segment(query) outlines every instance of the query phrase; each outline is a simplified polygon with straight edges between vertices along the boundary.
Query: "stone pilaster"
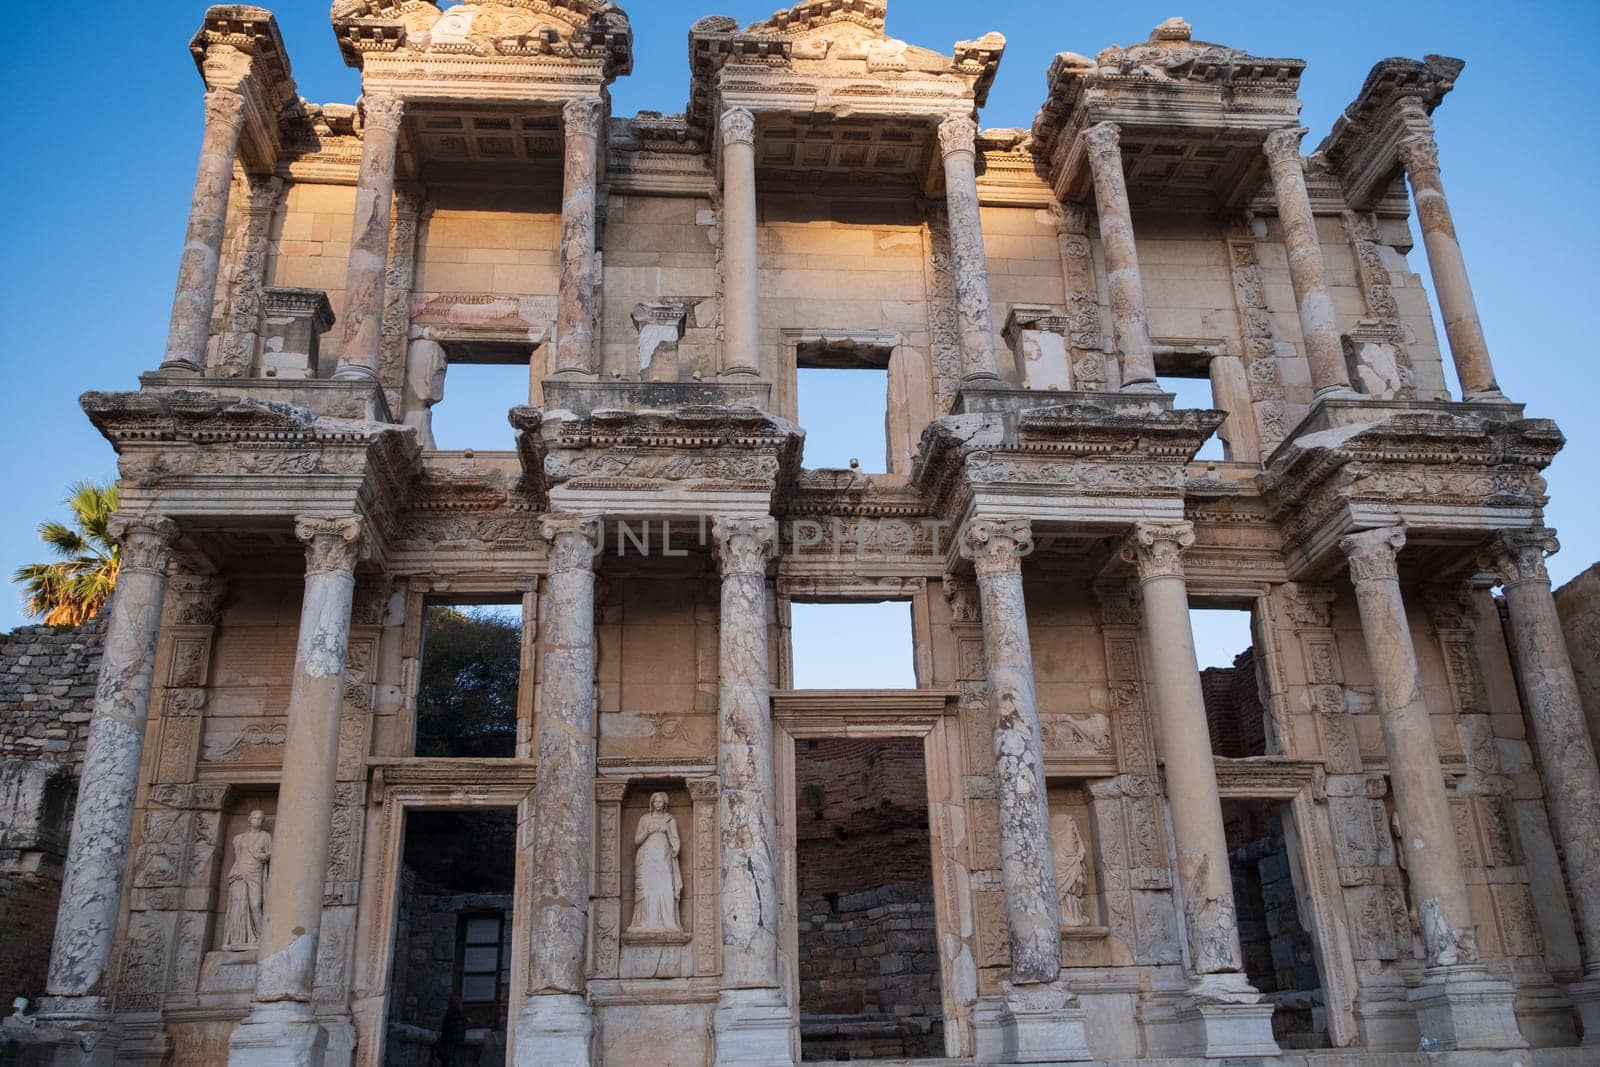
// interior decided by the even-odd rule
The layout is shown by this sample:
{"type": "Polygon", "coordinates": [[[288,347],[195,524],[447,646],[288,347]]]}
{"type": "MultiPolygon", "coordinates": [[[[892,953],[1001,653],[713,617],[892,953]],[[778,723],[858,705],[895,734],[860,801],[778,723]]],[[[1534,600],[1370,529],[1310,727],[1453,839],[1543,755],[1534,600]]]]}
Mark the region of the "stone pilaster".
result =
{"type": "Polygon", "coordinates": [[[404,113],[404,101],[389,94],[366,94],[361,101],[365,121],[362,134],[363,145],[342,309],[343,329],[339,363],[334,378],[361,381],[377,381],[397,146],[404,113]]]}
{"type": "Polygon", "coordinates": [[[171,521],[159,516],[119,515],[112,519],[111,534],[121,544],[119,580],[108,609],[109,617],[60,898],[43,1010],[69,1028],[92,1024],[108,1014],[110,993],[109,971],[125,876],[170,553],[178,529],[171,521]]]}
{"type": "Polygon", "coordinates": [[[1423,936],[1427,966],[1423,983],[1410,994],[1424,1038],[1447,1050],[1523,1047],[1512,1009],[1510,986],[1492,981],[1479,965],[1475,932],[1445,784],[1398,579],[1396,555],[1406,540],[1403,528],[1391,527],[1353,533],[1341,539],[1340,548],[1349,559],[1384,742],[1411,900],[1423,936]]]}
{"type": "Polygon", "coordinates": [[[1116,123],[1102,122],[1088,128],[1083,134],[1092,174],[1100,232],[1105,252],[1116,345],[1121,358],[1122,389],[1130,391],[1158,391],[1147,314],[1147,306],[1137,254],[1120,148],[1120,132],[1116,123]]]}
{"type": "Polygon", "coordinates": [[[185,375],[202,374],[209,336],[235,158],[246,113],[246,102],[238,90],[216,87],[209,89],[205,99],[206,119],[190,214],[180,264],[165,353],[160,368],[164,372],[185,375]]]}
{"type": "Polygon", "coordinates": [[[1264,146],[1270,169],[1296,302],[1304,347],[1316,396],[1353,396],[1343,352],[1334,305],[1326,283],[1326,272],[1312,208],[1307,191],[1299,146],[1305,130],[1296,126],[1274,131],[1266,136],[1264,146]]]}
{"type": "Polygon", "coordinates": [[[1089,1059],[1082,1012],[1060,975],[1061,937],[1043,755],[1020,561],[1032,551],[1031,526],[1026,519],[973,521],[963,529],[958,549],[974,566],[982,628],[988,699],[994,724],[991,742],[999,804],[999,849],[1010,959],[1010,976],[999,1004],[981,1004],[975,1018],[979,1059],[984,1062],[1061,1062],[1089,1059]]]}
{"type": "Polygon", "coordinates": [[[717,1064],[789,1064],[789,1017],[778,976],[777,844],[774,814],[774,772],[768,648],[768,598],[765,571],[776,548],[777,524],[770,518],[717,517],[713,526],[721,577],[719,636],[719,829],[721,840],[722,989],[714,1017],[717,1064]]]}
{"type": "Polygon", "coordinates": [[[431,204],[422,188],[406,184],[396,189],[393,220],[380,326],[379,377],[391,412],[399,417],[405,409],[407,360],[410,323],[410,306],[422,229],[431,211],[431,204]]]}
{"type": "Polygon", "coordinates": [[[1140,584],[1141,616],[1148,675],[1160,727],[1158,733],[1177,863],[1177,876],[1189,952],[1190,991],[1176,1013],[1186,1032],[1168,1052],[1212,1056],[1276,1054],[1270,1026],[1271,1007],[1262,1003],[1244,975],[1221,806],[1192,631],[1182,553],[1195,542],[1192,522],[1139,522],[1122,546],[1121,557],[1135,566],[1140,584]]]}
{"type": "Polygon", "coordinates": [[[590,376],[596,372],[596,295],[598,279],[596,252],[597,205],[597,176],[600,136],[606,113],[604,101],[596,96],[569,101],[563,108],[564,154],[560,272],[556,324],[555,375],[590,376]]]}
{"type": "Polygon", "coordinates": [[[1506,399],[1497,384],[1475,302],[1441,180],[1437,145],[1431,133],[1431,121],[1418,107],[1409,117],[1413,129],[1420,124],[1425,132],[1414,132],[1399,143],[1397,150],[1412,191],[1439,308],[1465,400],[1502,401],[1506,399]]]}
{"type": "Polygon", "coordinates": [[[239,224],[222,337],[216,355],[213,373],[220,377],[235,378],[249,376],[254,363],[262,310],[262,294],[271,225],[285,187],[283,180],[272,175],[251,181],[248,202],[239,224]]]}
{"type": "Polygon", "coordinates": [[[533,799],[535,815],[531,896],[534,900],[530,947],[530,994],[517,1021],[516,1062],[521,1067],[535,1064],[587,1062],[594,1033],[593,1018],[585,998],[590,876],[594,847],[595,583],[594,564],[600,549],[601,527],[596,517],[552,514],[541,523],[540,534],[548,544],[547,596],[542,616],[543,664],[537,740],[539,769],[533,799]]]}
{"type": "Polygon", "coordinates": [[[1058,202],[1051,205],[1052,218],[1055,224],[1066,299],[1067,339],[1073,390],[1091,392],[1114,388],[1117,383],[1109,378],[1103,347],[1104,343],[1091,248],[1087,233],[1087,211],[1084,204],[1077,202],[1058,202]]]}
{"type": "Polygon", "coordinates": [[[320,1067],[329,1037],[314,1016],[312,1000],[334,808],[340,730],[356,564],[362,550],[363,524],[355,515],[298,517],[294,532],[306,547],[306,571],[294,667],[286,715],[287,723],[274,832],[274,857],[264,894],[262,928],[256,966],[256,984],[250,1012],[231,1035],[229,1061],[232,1067],[279,1065],[320,1067]]]}
{"type": "Polygon", "coordinates": [[[1500,576],[1509,613],[1516,668],[1544,782],[1546,803],[1552,816],[1584,946],[1584,979],[1569,989],[1582,1017],[1585,1046],[1600,1046],[1600,892],[1600,800],[1600,775],[1544,559],[1559,548],[1553,530],[1541,529],[1501,531],[1490,547],[1490,560],[1500,576]]]}
{"type": "Polygon", "coordinates": [[[962,359],[962,381],[998,381],[988,276],[975,174],[977,124],[963,114],[944,118],[936,132],[943,163],[962,359]]]}
{"type": "Polygon", "coordinates": [[[759,375],[759,266],[757,246],[757,208],[754,147],[755,121],[751,111],[738,107],[723,113],[719,125],[722,142],[722,225],[724,293],[721,375],[759,375]]]}

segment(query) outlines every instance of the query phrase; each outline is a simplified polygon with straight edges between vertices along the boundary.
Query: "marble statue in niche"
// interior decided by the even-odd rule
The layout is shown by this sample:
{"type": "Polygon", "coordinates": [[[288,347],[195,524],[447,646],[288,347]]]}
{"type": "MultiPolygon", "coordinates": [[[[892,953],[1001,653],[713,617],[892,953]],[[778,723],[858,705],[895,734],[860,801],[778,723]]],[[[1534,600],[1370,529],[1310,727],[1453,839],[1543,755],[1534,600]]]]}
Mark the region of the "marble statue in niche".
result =
{"type": "Polygon", "coordinates": [[[272,836],[264,829],[265,815],[259,808],[249,814],[249,828],[236,836],[233,841],[234,861],[227,875],[227,902],[224,923],[223,948],[227,950],[253,949],[258,946],[263,916],[263,893],[273,848],[272,836]]]}
{"type": "Polygon", "coordinates": [[[1065,812],[1051,816],[1051,825],[1060,923],[1064,926],[1080,926],[1089,925],[1085,908],[1087,852],[1074,818],[1065,812]]]}
{"type": "Polygon", "coordinates": [[[634,908],[629,933],[681,932],[678,910],[683,884],[679,859],[681,847],[677,821],[669,811],[667,793],[655,791],[650,798],[648,811],[640,816],[636,829],[634,908]]]}

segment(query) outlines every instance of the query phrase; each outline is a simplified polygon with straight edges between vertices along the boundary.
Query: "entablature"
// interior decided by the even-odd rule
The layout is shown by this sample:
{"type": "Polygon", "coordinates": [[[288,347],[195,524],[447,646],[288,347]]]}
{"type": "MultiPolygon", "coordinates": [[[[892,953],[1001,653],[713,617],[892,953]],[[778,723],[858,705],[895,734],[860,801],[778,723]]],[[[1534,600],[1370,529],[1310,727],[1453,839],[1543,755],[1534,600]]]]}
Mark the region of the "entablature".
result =
{"type": "Polygon", "coordinates": [[[1423,59],[1389,58],[1374,65],[1356,98],[1341,115],[1314,153],[1340,181],[1351,207],[1371,210],[1377,202],[1393,196],[1401,166],[1397,146],[1410,134],[1432,135],[1430,116],[1451,90],[1465,64],[1461,59],[1430,54],[1423,59]]]}
{"type": "Polygon", "coordinates": [[[280,147],[296,117],[299,102],[287,52],[273,14],[264,8],[240,4],[221,4],[208,8],[189,48],[208,90],[230,90],[239,94],[246,110],[238,147],[239,158],[247,171],[270,174],[276,169],[280,147]]]}

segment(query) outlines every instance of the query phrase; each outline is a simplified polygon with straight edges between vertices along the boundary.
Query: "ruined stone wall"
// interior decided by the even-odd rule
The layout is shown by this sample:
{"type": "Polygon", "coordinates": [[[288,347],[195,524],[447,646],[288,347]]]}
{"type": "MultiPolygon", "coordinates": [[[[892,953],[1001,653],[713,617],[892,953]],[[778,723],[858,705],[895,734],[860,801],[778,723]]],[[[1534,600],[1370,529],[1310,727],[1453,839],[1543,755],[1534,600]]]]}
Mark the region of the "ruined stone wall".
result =
{"type": "Polygon", "coordinates": [[[1573,665],[1592,738],[1600,748],[1600,563],[1596,563],[1557,590],[1555,595],[1562,622],[1566,643],[1573,665]]]}
{"type": "Polygon", "coordinates": [[[619,371],[624,377],[639,377],[639,331],[632,318],[639,303],[679,299],[693,305],[686,310],[684,336],[678,341],[676,374],[663,375],[670,380],[691,380],[697,370],[705,381],[715,378],[717,367],[717,328],[719,308],[715,216],[710,199],[695,197],[654,197],[615,195],[608,201],[603,238],[604,274],[600,329],[600,355],[603,374],[619,371]]]}
{"type": "Polygon", "coordinates": [[[78,629],[62,629],[46,626],[24,626],[0,636],[0,755],[60,762],[76,768],[81,763],[99,667],[104,620],[95,620],[78,629]]]}
{"type": "Polygon", "coordinates": [[[1201,682],[1214,755],[1234,758],[1265,755],[1265,711],[1259,694],[1254,651],[1250,648],[1236,656],[1232,667],[1201,670],[1201,682]]]}
{"type": "MultiPolygon", "coordinates": [[[[266,285],[276,287],[301,287],[325,290],[337,322],[342,319],[345,278],[354,216],[354,186],[298,182],[288,185],[268,249],[266,285]]],[[[341,331],[336,327],[322,336],[323,364],[338,353],[341,331]]]]}

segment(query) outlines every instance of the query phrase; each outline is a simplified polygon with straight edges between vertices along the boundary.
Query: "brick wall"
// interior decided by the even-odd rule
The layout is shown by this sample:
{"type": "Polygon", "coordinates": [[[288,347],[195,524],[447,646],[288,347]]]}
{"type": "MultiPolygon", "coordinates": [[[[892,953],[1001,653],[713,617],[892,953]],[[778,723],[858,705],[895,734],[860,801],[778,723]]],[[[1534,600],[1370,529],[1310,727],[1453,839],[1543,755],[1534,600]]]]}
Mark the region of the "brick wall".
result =
{"type": "Polygon", "coordinates": [[[1265,710],[1260,698],[1252,647],[1239,654],[1229,668],[1208,668],[1201,671],[1201,680],[1213,753],[1219,756],[1238,758],[1265,754],[1264,718],[1265,710]]]}

